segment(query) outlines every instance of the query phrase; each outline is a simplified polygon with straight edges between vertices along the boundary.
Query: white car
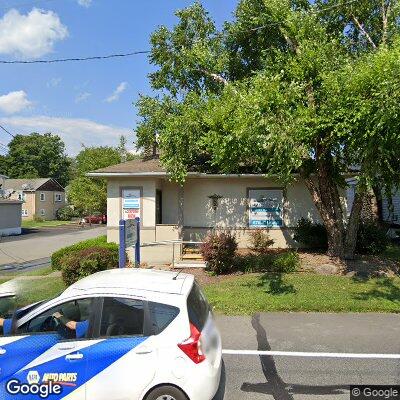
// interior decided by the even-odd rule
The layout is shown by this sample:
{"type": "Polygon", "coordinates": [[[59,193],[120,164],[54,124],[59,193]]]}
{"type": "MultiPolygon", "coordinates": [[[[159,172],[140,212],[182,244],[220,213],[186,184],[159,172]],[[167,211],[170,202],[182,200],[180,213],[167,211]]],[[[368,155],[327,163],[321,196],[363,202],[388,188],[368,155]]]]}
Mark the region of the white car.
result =
{"type": "Polygon", "coordinates": [[[22,399],[115,400],[212,400],[219,387],[222,363],[222,349],[220,335],[215,325],[210,307],[192,275],[154,270],[121,269],[100,272],[78,281],[53,300],[38,304],[19,313],[11,335],[0,338],[0,399],[22,399]]]}

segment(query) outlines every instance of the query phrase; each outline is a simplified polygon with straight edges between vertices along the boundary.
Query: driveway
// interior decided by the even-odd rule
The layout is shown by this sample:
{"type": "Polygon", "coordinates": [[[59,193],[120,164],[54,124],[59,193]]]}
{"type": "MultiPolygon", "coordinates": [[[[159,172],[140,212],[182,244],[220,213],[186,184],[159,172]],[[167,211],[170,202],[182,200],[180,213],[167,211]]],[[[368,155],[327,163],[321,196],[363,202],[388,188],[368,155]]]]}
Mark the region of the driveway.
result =
{"type": "Polygon", "coordinates": [[[0,245],[0,272],[13,272],[16,270],[33,269],[36,267],[43,267],[49,263],[49,258],[53,252],[61,248],[78,242],[84,240],[106,234],[106,226],[95,226],[83,228],[77,225],[68,225],[64,226],[25,230],[24,235],[1,238],[0,245]]]}
{"type": "Polygon", "coordinates": [[[349,400],[349,384],[360,384],[400,385],[400,316],[395,314],[329,314],[307,313],[268,313],[247,317],[217,316],[217,322],[223,337],[225,372],[225,393],[220,392],[214,400],[271,400],[289,400],[312,399],[349,400]],[[367,358],[352,358],[350,353],[373,353],[397,355],[397,359],[367,358]],[[289,355],[282,356],[258,354],[252,355],[241,354],[246,350],[273,351],[289,351],[289,355]],[[304,356],[291,356],[290,352],[306,352],[304,356]],[[327,357],[322,353],[337,353],[334,358],[327,357]]]}

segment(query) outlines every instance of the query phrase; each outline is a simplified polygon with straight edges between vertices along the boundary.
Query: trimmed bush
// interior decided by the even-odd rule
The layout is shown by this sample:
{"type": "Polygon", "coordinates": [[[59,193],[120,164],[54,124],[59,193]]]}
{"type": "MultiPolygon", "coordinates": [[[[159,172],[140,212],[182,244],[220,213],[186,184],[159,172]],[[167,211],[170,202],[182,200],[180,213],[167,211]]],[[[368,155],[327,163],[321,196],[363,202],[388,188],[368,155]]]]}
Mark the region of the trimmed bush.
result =
{"type": "Polygon", "coordinates": [[[364,223],[360,225],[358,233],[356,249],[358,253],[363,254],[368,254],[375,255],[383,253],[387,248],[390,242],[385,230],[382,227],[375,223],[369,222],[371,223],[364,223]]]}
{"type": "Polygon", "coordinates": [[[267,231],[259,229],[255,229],[255,230],[250,231],[249,235],[250,237],[250,245],[249,247],[254,253],[259,254],[265,254],[269,252],[271,245],[272,247],[275,241],[271,239],[267,231]]]}
{"type": "Polygon", "coordinates": [[[300,258],[296,252],[289,252],[275,255],[271,254],[250,254],[236,257],[235,262],[235,266],[237,270],[247,273],[263,272],[272,273],[289,273],[296,272],[300,267],[300,258]]]}
{"type": "Polygon", "coordinates": [[[53,253],[51,257],[51,264],[53,270],[61,270],[61,259],[65,256],[81,250],[93,247],[98,247],[112,250],[118,252],[118,245],[115,243],[107,243],[107,239],[105,235],[99,237],[82,241],[70,246],[61,249],[53,253]]]}
{"type": "Polygon", "coordinates": [[[289,273],[296,272],[300,267],[300,259],[299,255],[295,252],[291,251],[291,252],[284,253],[277,255],[273,261],[272,266],[272,272],[281,273],[289,273]]]}
{"type": "Polygon", "coordinates": [[[305,218],[301,218],[294,229],[294,240],[303,246],[307,248],[322,249],[327,249],[328,245],[327,234],[326,229],[323,224],[314,223],[310,220],[305,218]]]}
{"type": "Polygon", "coordinates": [[[77,211],[73,210],[70,206],[66,206],[57,210],[56,215],[57,220],[66,221],[70,221],[72,218],[77,217],[79,216],[77,211]]]}
{"type": "Polygon", "coordinates": [[[84,249],[65,255],[60,260],[63,281],[68,286],[85,277],[100,271],[116,268],[118,265],[118,251],[100,247],[92,247],[84,249]]]}
{"type": "Polygon", "coordinates": [[[228,232],[224,232],[218,233],[215,232],[208,234],[201,248],[202,255],[207,264],[207,269],[216,274],[222,274],[230,272],[234,269],[235,256],[238,245],[235,236],[228,232]]]}

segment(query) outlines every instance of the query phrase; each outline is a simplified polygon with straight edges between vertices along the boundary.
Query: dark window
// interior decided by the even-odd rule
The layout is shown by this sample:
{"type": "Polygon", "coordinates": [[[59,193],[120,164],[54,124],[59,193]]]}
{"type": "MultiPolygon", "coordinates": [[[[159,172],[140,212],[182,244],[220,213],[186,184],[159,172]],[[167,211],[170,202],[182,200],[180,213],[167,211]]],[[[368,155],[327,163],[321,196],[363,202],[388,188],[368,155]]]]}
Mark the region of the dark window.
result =
{"type": "Polygon", "coordinates": [[[195,282],[190,293],[188,297],[187,304],[190,322],[195,325],[198,330],[201,332],[208,318],[210,311],[210,307],[206,299],[197,283],[195,282]]]}
{"type": "Polygon", "coordinates": [[[162,224],[162,191],[160,190],[156,190],[156,224],[162,224]]]}
{"type": "Polygon", "coordinates": [[[142,301],[124,298],[110,298],[106,297],[104,301],[101,323],[100,336],[112,337],[121,336],[143,335],[144,317],[144,309],[142,301]]]}
{"type": "Polygon", "coordinates": [[[151,323],[151,334],[157,335],[163,331],[177,316],[179,313],[179,308],[165,304],[150,302],[148,303],[151,323]]]}

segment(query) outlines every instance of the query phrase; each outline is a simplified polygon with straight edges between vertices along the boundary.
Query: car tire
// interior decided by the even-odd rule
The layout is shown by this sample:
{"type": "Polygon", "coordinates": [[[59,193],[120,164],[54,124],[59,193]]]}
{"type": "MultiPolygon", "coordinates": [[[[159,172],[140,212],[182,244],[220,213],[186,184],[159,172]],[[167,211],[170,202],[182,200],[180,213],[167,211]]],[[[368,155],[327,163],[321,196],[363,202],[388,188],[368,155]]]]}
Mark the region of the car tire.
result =
{"type": "Polygon", "coordinates": [[[168,385],[164,385],[158,387],[153,390],[146,396],[146,400],[188,400],[187,396],[179,389],[173,386],[168,385]]]}

